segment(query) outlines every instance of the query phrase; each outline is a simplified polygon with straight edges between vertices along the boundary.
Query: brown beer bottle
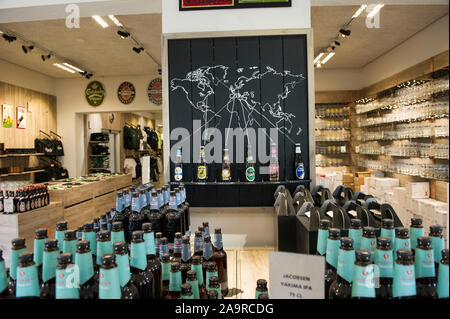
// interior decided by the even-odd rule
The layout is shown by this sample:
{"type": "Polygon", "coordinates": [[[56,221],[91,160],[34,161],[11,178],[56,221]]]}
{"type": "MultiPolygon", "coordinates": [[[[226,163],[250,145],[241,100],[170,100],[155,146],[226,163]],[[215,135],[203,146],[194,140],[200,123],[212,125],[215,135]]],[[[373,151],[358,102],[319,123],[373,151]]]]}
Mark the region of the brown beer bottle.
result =
{"type": "Polygon", "coordinates": [[[223,248],[223,245],[221,228],[216,228],[214,236],[213,253],[213,259],[217,266],[218,272],[218,276],[220,281],[222,292],[221,290],[222,296],[226,296],[228,293],[228,284],[227,261],[227,255],[223,248]]]}
{"type": "Polygon", "coordinates": [[[221,290],[219,278],[217,276],[213,276],[209,278],[209,286],[210,290],[216,290],[218,294],[218,299],[223,299],[223,297],[221,293],[221,290]]]}
{"type": "Polygon", "coordinates": [[[207,299],[212,299],[210,300],[217,299],[218,299],[218,294],[217,290],[209,290],[207,294],[207,299]]]}
{"type": "Polygon", "coordinates": [[[182,283],[181,274],[180,263],[174,261],[171,265],[170,277],[169,282],[169,292],[167,298],[168,299],[180,299],[181,297],[181,287],[182,283]]]}
{"type": "Polygon", "coordinates": [[[430,237],[420,236],[422,237],[417,238],[417,245],[415,251],[415,267],[416,283],[417,295],[418,299],[437,299],[437,286],[435,269],[434,262],[434,257],[432,245],[432,241],[430,237]]]}
{"type": "Polygon", "coordinates": [[[163,254],[161,257],[161,281],[162,279],[161,288],[161,293],[160,298],[162,299],[166,299],[169,291],[170,270],[171,265],[170,262],[170,255],[168,254],[163,254]]]}
{"type": "Polygon", "coordinates": [[[192,267],[191,265],[192,270],[196,272],[198,282],[199,286],[199,293],[200,299],[207,299],[207,291],[205,285],[205,278],[203,274],[202,263],[202,257],[200,256],[193,256],[192,259],[192,267]]]}

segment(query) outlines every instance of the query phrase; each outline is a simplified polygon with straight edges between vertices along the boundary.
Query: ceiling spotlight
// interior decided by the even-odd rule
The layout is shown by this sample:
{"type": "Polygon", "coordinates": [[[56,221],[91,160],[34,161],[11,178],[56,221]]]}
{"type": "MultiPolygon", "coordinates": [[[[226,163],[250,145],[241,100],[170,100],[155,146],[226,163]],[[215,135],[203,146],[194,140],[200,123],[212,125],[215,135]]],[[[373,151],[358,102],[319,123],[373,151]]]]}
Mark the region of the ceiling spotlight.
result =
{"type": "Polygon", "coordinates": [[[34,45],[27,46],[23,45],[22,44],[22,49],[24,52],[26,54],[34,49],[34,45]]]}
{"type": "Polygon", "coordinates": [[[162,73],[162,69],[160,68],[158,68],[158,74],[161,75],[162,73]]]}
{"type": "Polygon", "coordinates": [[[83,71],[78,73],[82,74],[81,75],[87,79],[89,79],[94,75],[91,73],[86,72],[88,71],[83,71]]]}
{"type": "Polygon", "coordinates": [[[321,63],[317,63],[316,66],[317,68],[321,68],[322,64],[321,63]]]}
{"type": "Polygon", "coordinates": [[[345,29],[340,29],[339,32],[341,36],[341,37],[346,38],[344,37],[350,36],[351,32],[351,30],[345,29]]]}
{"type": "Polygon", "coordinates": [[[3,33],[2,36],[5,40],[6,41],[10,43],[16,40],[16,37],[14,36],[10,36],[6,34],[3,33]]]}
{"type": "Polygon", "coordinates": [[[123,39],[124,39],[130,36],[130,33],[125,31],[120,30],[116,32],[118,33],[117,34],[123,39]]]}
{"type": "Polygon", "coordinates": [[[142,47],[133,47],[133,52],[134,50],[137,54],[141,54],[139,53],[145,49],[142,47]]]}
{"type": "Polygon", "coordinates": [[[41,55],[41,59],[45,62],[45,61],[50,59],[51,58],[51,54],[47,54],[49,55],[41,55]]]}
{"type": "Polygon", "coordinates": [[[340,46],[342,44],[338,41],[334,41],[334,43],[336,46],[340,46]]]}

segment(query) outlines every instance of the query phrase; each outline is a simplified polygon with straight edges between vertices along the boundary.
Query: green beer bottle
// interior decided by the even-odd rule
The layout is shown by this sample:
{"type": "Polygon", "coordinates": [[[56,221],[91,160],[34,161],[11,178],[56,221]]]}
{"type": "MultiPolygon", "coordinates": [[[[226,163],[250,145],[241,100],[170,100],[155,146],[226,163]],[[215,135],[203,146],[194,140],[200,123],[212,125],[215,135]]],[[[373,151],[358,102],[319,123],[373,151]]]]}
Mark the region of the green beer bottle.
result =
{"type": "Polygon", "coordinates": [[[67,221],[61,221],[56,223],[55,236],[55,238],[58,242],[58,247],[60,252],[63,252],[63,245],[65,234],[66,229],[67,231],[67,221]]]}
{"type": "Polygon", "coordinates": [[[9,295],[14,298],[16,295],[17,268],[19,263],[19,254],[26,252],[25,238],[16,238],[11,240],[10,260],[10,264],[9,273],[10,277],[8,283],[8,287],[9,295]]]}
{"type": "Polygon", "coordinates": [[[329,234],[327,242],[326,251],[325,279],[325,299],[329,299],[329,292],[331,284],[336,280],[337,273],[336,273],[338,257],[338,252],[340,240],[340,230],[337,228],[329,228],[329,234]]]}
{"type": "Polygon", "coordinates": [[[410,233],[411,247],[413,251],[414,252],[417,245],[417,238],[424,236],[425,236],[423,224],[423,220],[420,218],[411,218],[410,233]]]}
{"type": "Polygon", "coordinates": [[[33,260],[33,253],[23,252],[18,256],[19,264],[16,271],[16,298],[25,299],[39,299],[40,295],[39,283],[38,276],[37,268],[33,260]]]}
{"type": "Polygon", "coordinates": [[[74,256],[76,252],[76,245],[77,241],[76,234],[76,230],[66,230],[64,233],[63,249],[63,253],[70,253],[74,256]]]}

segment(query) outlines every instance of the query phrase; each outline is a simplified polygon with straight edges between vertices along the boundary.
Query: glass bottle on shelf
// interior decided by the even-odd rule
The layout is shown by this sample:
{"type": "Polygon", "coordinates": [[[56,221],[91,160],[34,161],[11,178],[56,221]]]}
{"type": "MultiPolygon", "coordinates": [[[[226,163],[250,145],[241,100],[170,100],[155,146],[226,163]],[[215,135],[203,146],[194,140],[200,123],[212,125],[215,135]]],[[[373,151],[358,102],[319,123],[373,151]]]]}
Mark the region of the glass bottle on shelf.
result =
{"type": "Polygon", "coordinates": [[[176,159],[175,161],[174,176],[174,180],[177,182],[181,182],[183,179],[183,172],[182,153],[182,149],[180,146],[177,151],[176,159]]]}
{"type": "Polygon", "coordinates": [[[277,147],[275,143],[271,143],[271,152],[269,164],[269,180],[272,181],[278,181],[280,177],[280,163],[278,157],[277,147]]]}
{"type": "Polygon", "coordinates": [[[254,182],[256,179],[256,172],[254,160],[253,156],[252,151],[251,145],[249,145],[247,149],[247,156],[245,162],[245,180],[248,182],[254,182]]]}
{"type": "Polygon", "coordinates": [[[224,149],[223,158],[221,169],[221,177],[223,182],[227,182],[231,181],[232,177],[231,176],[231,167],[229,155],[229,151],[228,149],[224,149]]]}
{"type": "Polygon", "coordinates": [[[301,147],[300,143],[296,143],[295,146],[295,158],[294,163],[295,175],[297,179],[302,180],[304,179],[305,175],[305,170],[302,158],[301,151],[301,147]]]}
{"type": "Polygon", "coordinates": [[[206,182],[208,178],[208,170],[207,165],[205,160],[204,147],[205,146],[201,146],[200,149],[200,161],[196,166],[196,174],[197,182],[206,182]]]}

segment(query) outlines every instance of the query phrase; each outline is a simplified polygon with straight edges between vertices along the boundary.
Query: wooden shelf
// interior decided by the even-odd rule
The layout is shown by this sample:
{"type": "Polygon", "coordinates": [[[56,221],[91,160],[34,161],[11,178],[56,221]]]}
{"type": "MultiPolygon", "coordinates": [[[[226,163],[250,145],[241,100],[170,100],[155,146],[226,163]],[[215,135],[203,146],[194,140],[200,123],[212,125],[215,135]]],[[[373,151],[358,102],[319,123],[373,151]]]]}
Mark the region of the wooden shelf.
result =
{"type": "Polygon", "coordinates": [[[44,169],[39,169],[41,170],[36,170],[26,171],[19,173],[15,173],[1,174],[0,177],[16,176],[23,175],[31,174],[36,173],[43,172],[46,170],[44,169]]]}
{"type": "Polygon", "coordinates": [[[17,157],[22,157],[39,156],[43,156],[46,154],[42,153],[27,153],[21,154],[17,153],[19,154],[4,154],[0,155],[0,158],[17,157]]]}

